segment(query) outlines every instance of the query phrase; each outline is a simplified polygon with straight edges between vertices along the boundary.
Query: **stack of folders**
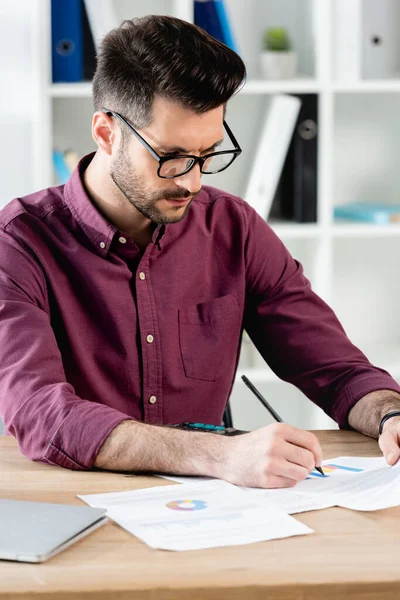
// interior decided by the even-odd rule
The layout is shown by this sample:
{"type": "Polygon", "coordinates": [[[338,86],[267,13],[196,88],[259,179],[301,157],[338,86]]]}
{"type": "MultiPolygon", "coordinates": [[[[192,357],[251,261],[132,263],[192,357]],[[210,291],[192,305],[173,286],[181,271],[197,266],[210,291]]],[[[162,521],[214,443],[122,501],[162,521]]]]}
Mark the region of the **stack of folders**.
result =
{"type": "Polygon", "coordinates": [[[109,0],[51,0],[52,60],[52,83],[71,82],[80,82],[92,79],[95,68],[95,57],[102,37],[111,29],[118,26],[118,20],[113,9],[113,3],[109,0]]]}
{"type": "Polygon", "coordinates": [[[72,150],[68,150],[62,151],[56,147],[53,151],[53,162],[54,170],[57,180],[60,185],[65,184],[68,180],[72,172],[75,168],[79,160],[79,156],[76,152],[72,150]]]}
{"type": "Polygon", "coordinates": [[[352,202],[342,205],[336,206],[334,209],[334,217],[337,222],[347,221],[369,223],[380,225],[385,225],[393,223],[400,224],[400,205],[379,203],[363,202],[352,202]]]}
{"type": "Polygon", "coordinates": [[[317,189],[318,99],[316,94],[292,95],[278,94],[273,96],[267,110],[258,143],[244,198],[266,220],[281,220],[299,222],[315,222],[317,218],[317,189]]]}
{"type": "Polygon", "coordinates": [[[226,5],[224,0],[194,0],[194,23],[203,29],[212,36],[229,47],[236,52],[238,52],[237,43],[233,33],[226,5]]]}

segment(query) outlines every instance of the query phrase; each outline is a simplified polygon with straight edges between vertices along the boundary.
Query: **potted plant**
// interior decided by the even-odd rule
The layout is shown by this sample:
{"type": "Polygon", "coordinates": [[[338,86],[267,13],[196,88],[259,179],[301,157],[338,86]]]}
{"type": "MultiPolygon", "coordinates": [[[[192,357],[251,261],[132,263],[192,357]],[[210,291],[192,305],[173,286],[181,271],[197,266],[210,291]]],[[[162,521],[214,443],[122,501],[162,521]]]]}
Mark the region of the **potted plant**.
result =
{"type": "Polygon", "coordinates": [[[297,55],[293,50],[287,29],[283,27],[273,27],[265,30],[263,38],[263,51],[261,54],[261,68],[263,76],[269,79],[283,79],[292,78],[296,75],[297,67],[297,55]]]}

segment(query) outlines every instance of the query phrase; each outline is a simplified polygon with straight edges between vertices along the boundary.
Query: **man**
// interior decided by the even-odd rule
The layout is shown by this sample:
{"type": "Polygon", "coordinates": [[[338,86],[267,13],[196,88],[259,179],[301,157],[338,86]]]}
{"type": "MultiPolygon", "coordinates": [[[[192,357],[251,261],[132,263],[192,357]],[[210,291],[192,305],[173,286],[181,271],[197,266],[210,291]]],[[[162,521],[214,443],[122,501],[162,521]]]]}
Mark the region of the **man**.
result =
{"type": "MultiPolygon", "coordinates": [[[[226,103],[245,81],[245,68],[239,56],[194,26],[174,18],[152,16],[127,22],[106,36],[100,53],[93,88],[95,111],[91,128],[98,152],[83,158],[67,184],[12,201],[0,212],[0,407],[8,432],[17,438],[21,451],[32,459],[75,469],[149,470],[218,477],[240,485],[267,487],[292,486],[322,461],[321,448],[315,435],[281,423],[232,438],[177,430],[167,426],[188,420],[219,424],[234,381],[243,326],[276,373],[299,388],[343,427],[351,427],[376,438],[382,417],[400,409],[400,386],[384,371],[371,365],[363,354],[351,344],[332,311],[312,291],[302,269],[264,221],[241,199],[201,184],[202,174],[229,168],[241,150],[224,119],[226,103]],[[217,150],[224,138],[230,142],[230,152],[217,150]]],[[[379,443],[389,465],[399,458],[400,416],[385,421],[379,443]]]]}

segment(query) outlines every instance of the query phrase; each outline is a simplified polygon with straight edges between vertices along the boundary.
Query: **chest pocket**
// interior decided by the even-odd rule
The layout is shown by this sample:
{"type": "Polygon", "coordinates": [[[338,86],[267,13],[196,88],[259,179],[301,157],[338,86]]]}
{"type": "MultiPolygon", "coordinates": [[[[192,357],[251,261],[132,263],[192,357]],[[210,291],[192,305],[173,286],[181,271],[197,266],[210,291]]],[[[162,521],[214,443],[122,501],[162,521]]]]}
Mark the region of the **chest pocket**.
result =
{"type": "Polygon", "coordinates": [[[218,376],[220,370],[235,361],[240,333],[242,316],[239,304],[234,295],[230,294],[216,299],[187,307],[178,311],[179,325],[179,336],[181,353],[185,375],[190,378],[211,381],[215,381],[218,376]]]}

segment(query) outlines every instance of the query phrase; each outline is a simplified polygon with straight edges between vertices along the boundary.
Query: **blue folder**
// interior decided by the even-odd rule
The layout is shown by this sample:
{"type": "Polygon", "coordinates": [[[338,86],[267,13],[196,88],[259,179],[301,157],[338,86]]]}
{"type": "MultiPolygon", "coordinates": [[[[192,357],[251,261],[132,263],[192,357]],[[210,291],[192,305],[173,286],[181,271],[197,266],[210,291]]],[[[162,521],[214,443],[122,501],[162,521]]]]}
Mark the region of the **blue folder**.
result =
{"type": "Polygon", "coordinates": [[[217,13],[216,2],[213,0],[194,0],[194,23],[222,43],[226,43],[218,12],[217,13]]]}
{"type": "Polygon", "coordinates": [[[51,7],[52,51],[52,82],[78,82],[83,80],[84,76],[84,50],[83,27],[83,0],[51,0],[51,7]]]}
{"type": "Polygon", "coordinates": [[[220,24],[222,30],[223,38],[223,43],[239,54],[238,49],[236,42],[234,38],[233,33],[228,16],[224,0],[215,0],[214,2],[216,11],[220,24]]]}

